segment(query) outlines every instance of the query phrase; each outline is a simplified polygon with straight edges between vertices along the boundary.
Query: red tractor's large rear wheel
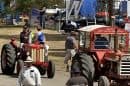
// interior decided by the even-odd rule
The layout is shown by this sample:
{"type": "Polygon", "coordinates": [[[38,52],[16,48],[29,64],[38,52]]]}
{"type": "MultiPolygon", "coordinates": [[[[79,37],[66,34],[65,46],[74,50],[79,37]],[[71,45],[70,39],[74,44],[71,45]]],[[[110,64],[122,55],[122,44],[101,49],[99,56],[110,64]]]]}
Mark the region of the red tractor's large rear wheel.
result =
{"type": "MultiPolygon", "coordinates": [[[[93,86],[93,79],[95,71],[94,64],[92,57],[88,55],[85,53],[77,53],[72,59],[71,71],[73,72],[73,68],[80,67],[81,72],[81,76],[82,75],[86,78],[88,82],[88,86],[93,86]]],[[[71,75],[72,76],[73,76],[72,72],[71,75]]]]}
{"type": "Polygon", "coordinates": [[[55,74],[55,64],[51,61],[49,61],[47,70],[47,74],[48,78],[53,78],[55,74]]]}
{"type": "Polygon", "coordinates": [[[1,55],[1,65],[2,73],[7,74],[13,74],[15,68],[16,58],[16,49],[10,44],[4,44],[2,48],[1,55]]]}
{"type": "Polygon", "coordinates": [[[86,79],[88,80],[88,86],[93,86],[93,79],[95,71],[94,64],[92,57],[84,53],[80,53],[79,55],[81,67],[81,71],[83,76],[87,78],[86,79]]]}

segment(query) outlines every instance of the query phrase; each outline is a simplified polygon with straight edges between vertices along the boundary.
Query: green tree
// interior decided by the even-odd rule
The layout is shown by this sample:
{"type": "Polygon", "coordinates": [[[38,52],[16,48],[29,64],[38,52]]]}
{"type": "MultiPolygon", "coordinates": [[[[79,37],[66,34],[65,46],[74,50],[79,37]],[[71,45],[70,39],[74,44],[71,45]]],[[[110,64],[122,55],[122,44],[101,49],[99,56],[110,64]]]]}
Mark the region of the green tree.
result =
{"type": "Polygon", "coordinates": [[[36,7],[40,8],[46,6],[44,7],[50,8],[54,8],[55,4],[56,5],[57,3],[58,7],[63,7],[64,6],[64,2],[63,1],[65,0],[36,0],[35,4],[33,5],[36,7]]]}
{"type": "Polygon", "coordinates": [[[18,11],[25,12],[29,12],[31,8],[35,2],[37,0],[16,0],[16,10],[18,11]]]}
{"type": "Polygon", "coordinates": [[[54,4],[55,6],[57,3],[58,7],[63,7],[64,5],[64,4],[63,0],[14,0],[16,1],[16,5],[15,9],[13,8],[14,9],[10,9],[10,4],[11,0],[2,0],[5,2],[6,12],[13,12],[17,11],[18,12],[30,12],[31,8],[34,7],[40,9],[41,7],[54,8],[54,4]]]}

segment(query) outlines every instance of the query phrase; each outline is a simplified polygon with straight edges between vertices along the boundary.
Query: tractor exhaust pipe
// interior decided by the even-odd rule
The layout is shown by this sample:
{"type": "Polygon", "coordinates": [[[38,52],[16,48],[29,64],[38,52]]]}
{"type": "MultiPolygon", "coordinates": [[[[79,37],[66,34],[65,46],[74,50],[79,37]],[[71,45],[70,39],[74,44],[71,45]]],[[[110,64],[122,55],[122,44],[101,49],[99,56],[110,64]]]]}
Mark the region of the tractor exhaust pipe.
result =
{"type": "Polygon", "coordinates": [[[115,32],[114,39],[114,51],[117,51],[118,47],[118,39],[117,28],[115,28],[115,32]]]}
{"type": "Polygon", "coordinates": [[[112,16],[112,21],[113,19],[112,24],[112,28],[115,29],[114,40],[114,51],[116,52],[118,48],[118,32],[116,27],[115,26],[115,16],[112,16]]]}

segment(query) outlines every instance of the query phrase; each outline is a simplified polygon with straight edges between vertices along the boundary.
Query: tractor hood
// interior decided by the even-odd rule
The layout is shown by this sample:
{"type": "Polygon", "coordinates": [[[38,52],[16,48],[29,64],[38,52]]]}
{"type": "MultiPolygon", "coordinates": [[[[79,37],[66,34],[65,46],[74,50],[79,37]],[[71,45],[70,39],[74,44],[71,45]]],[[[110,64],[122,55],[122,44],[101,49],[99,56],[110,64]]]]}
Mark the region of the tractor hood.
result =
{"type": "Polygon", "coordinates": [[[107,51],[97,51],[96,54],[100,63],[101,63],[104,56],[106,52],[107,51]]]}

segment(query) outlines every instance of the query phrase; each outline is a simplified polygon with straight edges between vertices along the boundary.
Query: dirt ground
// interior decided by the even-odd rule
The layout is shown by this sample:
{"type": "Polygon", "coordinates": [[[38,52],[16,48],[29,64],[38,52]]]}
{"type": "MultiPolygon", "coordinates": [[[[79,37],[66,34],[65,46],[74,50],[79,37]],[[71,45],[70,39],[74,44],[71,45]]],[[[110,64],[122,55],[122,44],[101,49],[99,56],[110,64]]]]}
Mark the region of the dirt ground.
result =
{"type": "MultiPolygon", "coordinates": [[[[51,29],[47,29],[43,30],[46,36],[47,44],[48,44],[50,48],[49,49],[49,59],[50,59],[54,62],[56,66],[56,70],[55,77],[53,79],[49,79],[45,76],[47,75],[42,76],[42,86],[65,86],[66,81],[68,80],[70,76],[69,77],[69,72],[65,72],[65,66],[63,62],[65,54],[64,47],[64,42],[66,37],[67,36],[63,35],[55,30],[51,29]]],[[[1,32],[0,30],[0,53],[1,51],[2,45],[6,43],[9,43],[11,37],[16,37],[17,41],[17,45],[19,45],[19,34],[22,30],[22,28],[0,28],[1,32]]],[[[0,86],[16,86],[17,80],[17,76],[15,74],[10,76],[6,75],[3,75],[1,71],[1,67],[0,70],[0,86]]],[[[36,31],[35,28],[31,28],[32,32],[35,32],[36,31]]],[[[98,84],[94,85],[94,86],[98,86],[96,85],[98,84]]]]}
{"type": "MultiPolygon", "coordinates": [[[[56,73],[54,79],[46,79],[46,75],[42,77],[43,86],[64,86],[64,85],[66,81],[69,77],[69,73],[66,73],[65,71],[65,67],[63,63],[64,56],[65,54],[64,49],[64,45],[65,35],[62,35],[55,30],[50,29],[47,29],[43,30],[46,36],[47,43],[49,46],[49,59],[50,59],[55,63],[56,67],[56,73]],[[61,78],[62,76],[62,80],[61,78]],[[56,83],[57,82],[59,83],[56,83]]],[[[22,28],[0,28],[1,32],[0,30],[0,51],[1,53],[1,49],[3,45],[3,44],[8,43],[9,43],[11,37],[16,37],[17,41],[17,45],[19,45],[19,34],[22,30],[22,28]]],[[[17,75],[15,78],[13,74],[13,78],[9,76],[3,75],[0,70],[0,86],[14,86],[16,85],[17,75]],[[8,82],[10,83],[5,83],[8,82]]],[[[36,32],[35,28],[31,28],[32,32],[36,32]]]]}

